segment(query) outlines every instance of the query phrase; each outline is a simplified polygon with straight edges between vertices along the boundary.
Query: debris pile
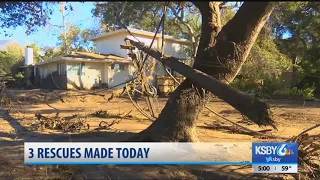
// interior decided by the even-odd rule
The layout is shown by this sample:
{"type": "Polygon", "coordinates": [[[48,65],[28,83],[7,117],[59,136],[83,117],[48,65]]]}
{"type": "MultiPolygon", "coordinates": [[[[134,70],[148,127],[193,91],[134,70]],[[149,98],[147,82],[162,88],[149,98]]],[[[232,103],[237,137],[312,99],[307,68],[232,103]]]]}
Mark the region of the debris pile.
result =
{"type": "Polygon", "coordinates": [[[89,115],[93,117],[104,118],[132,118],[132,115],[129,114],[133,111],[131,110],[127,113],[124,115],[124,113],[120,114],[114,114],[107,112],[109,111],[102,110],[98,110],[94,112],[89,115]]]}
{"type": "Polygon", "coordinates": [[[223,131],[227,133],[236,134],[243,134],[248,135],[262,139],[269,138],[272,136],[272,138],[274,138],[272,134],[270,133],[271,129],[267,129],[256,131],[250,131],[246,129],[244,129],[238,126],[234,125],[221,125],[221,123],[215,122],[214,122],[210,124],[204,122],[205,126],[201,126],[201,128],[209,129],[214,130],[218,130],[223,131]]]}
{"type": "Polygon", "coordinates": [[[118,132],[119,130],[112,127],[113,125],[118,124],[120,123],[122,119],[116,119],[110,123],[106,122],[107,121],[102,121],[100,122],[98,127],[94,129],[95,131],[106,130],[116,130],[118,132]]]}
{"type": "Polygon", "coordinates": [[[82,118],[78,116],[74,116],[74,118],[69,120],[64,120],[66,119],[62,117],[58,117],[50,118],[46,117],[40,114],[35,114],[35,116],[37,120],[37,122],[32,125],[35,129],[36,130],[41,130],[39,131],[46,129],[57,130],[61,131],[65,133],[70,132],[79,132],[82,130],[89,130],[90,128],[89,124],[87,122],[86,118],[82,118]]]}
{"type": "Polygon", "coordinates": [[[304,134],[298,138],[297,141],[299,144],[299,163],[301,168],[299,171],[300,175],[302,179],[320,179],[320,134],[316,135],[312,135],[304,134]]]}

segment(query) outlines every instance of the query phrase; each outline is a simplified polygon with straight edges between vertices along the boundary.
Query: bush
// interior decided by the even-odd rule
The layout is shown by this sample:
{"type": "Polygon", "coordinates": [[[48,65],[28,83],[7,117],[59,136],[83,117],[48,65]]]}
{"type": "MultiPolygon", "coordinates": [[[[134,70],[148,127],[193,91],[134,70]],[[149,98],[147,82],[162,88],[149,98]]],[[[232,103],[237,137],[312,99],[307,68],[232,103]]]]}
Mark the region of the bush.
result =
{"type": "Polygon", "coordinates": [[[276,90],[273,94],[274,95],[281,96],[285,96],[300,99],[309,100],[313,100],[315,99],[314,92],[316,88],[313,86],[305,89],[298,89],[297,87],[291,88],[293,89],[288,88],[280,90],[276,90]]]}
{"type": "Polygon", "coordinates": [[[303,90],[303,98],[309,100],[314,100],[315,98],[315,93],[316,87],[314,85],[311,87],[307,88],[303,90]]]}
{"type": "Polygon", "coordinates": [[[24,77],[24,75],[20,72],[19,72],[15,75],[15,79],[20,80],[18,79],[23,79],[24,77]]]}
{"type": "Polygon", "coordinates": [[[263,93],[270,95],[272,95],[275,91],[280,90],[284,90],[288,88],[284,82],[280,79],[276,78],[268,78],[264,79],[264,84],[262,89],[263,93]]]}
{"type": "Polygon", "coordinates": [[[282,97],[288,97],[300,99],[310,100],[314,100],[315,98],[315,92],[316,88],[314,85],[310,87],[300,89],[296,87],[293,88],[287,87],[285,83],[279,79],[273,78],[275,79],[270,79],[268,78],[264,79],[263,85],[260,84],[253,80],[246,79],[246,80],[236,78],[230,85],[240,90],[256,96],[259,97],[267,97],[271,96],[282,97]]]}

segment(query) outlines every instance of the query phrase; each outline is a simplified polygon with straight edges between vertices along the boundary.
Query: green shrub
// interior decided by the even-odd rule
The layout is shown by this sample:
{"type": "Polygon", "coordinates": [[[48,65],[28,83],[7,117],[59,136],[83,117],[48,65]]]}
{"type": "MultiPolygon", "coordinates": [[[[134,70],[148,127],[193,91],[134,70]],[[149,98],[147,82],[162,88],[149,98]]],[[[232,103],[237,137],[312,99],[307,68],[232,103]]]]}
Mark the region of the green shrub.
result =
{"type": "Polygon", "coordinates": [[[311,87],[309,87],[303,90],[303,98],[309,100],[314,100],[315,98],[315,93],[316,87],[314,85],[311,87]]]}
{"type": "Polygon", "coordinates": [[[316,88],[314,86],[303,89],[298,89],[297,87],[291,88],[293,89],[287,88],[283,89],[274,91],[273,95],[281,96],[285,96],[299,99],[310,100],[314,100],[315,98],[315,97],[314,93],[316,88]]]}
{"type": "Polygon", "coordinates": [[[19,72],[15,75],[15,79],[23,79],[24,77],[24,75],[20,72],[19,72]]]}
{"type": "Polygon", "coordinates": [[[263,85],[259,85],[256,81],[248,79],[244,80],[245,79],[235,79],[230,85],[240,90],[254,95],[260,97],[268,97],[273,95],[275,96],[279,96],[295,98],[300,99],[311,100],[315,99],[315,93],[316,87],[314,86],[301,89],[297,88],[298,87],[291,88],[287,87],[287,85],[281,80],[276,78],[270,79],[272,78],[265,78],[264,81],[263,85]]]}

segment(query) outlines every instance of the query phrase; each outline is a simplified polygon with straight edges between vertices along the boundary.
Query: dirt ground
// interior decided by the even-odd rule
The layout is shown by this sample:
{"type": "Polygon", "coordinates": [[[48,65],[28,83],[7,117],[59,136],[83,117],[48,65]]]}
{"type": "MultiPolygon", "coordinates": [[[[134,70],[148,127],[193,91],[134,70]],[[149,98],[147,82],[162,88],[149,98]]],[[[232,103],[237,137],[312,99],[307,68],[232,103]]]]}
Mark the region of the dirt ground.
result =
{"type": "MultiPolygon", "coordinates": [[[[84,91],[78,92],[73,91],[48,93],[46,104],[44,98],[46,93],[42,90],[32,90],[26,91],[10,90],[8,96],[16,103],[10,108],[0,108],[0,179],[255,179],[269,179],[274,176],[264,176],[252,175],[252,171],[250,166],[172,166],[122,166],[118,165],[82,166],[31,166],[23,165],[23,142],[61,142],[65,141],[80,142],[101,142],[122,141],[143,130],[152,123],[139,113],[128,98],[116,98],[108,102],[109,94],[105,93],[105,97],[98,95],[82,95],[89,93],[84,91]],[[71,119],[75,117],[84,117],[90,126],[89,132],[77,133],[63,133],[57,130],[38,130],[32,129],[35,119],[35,113],[48,117],[54,117],[59,110],[58,116],[71,119]],[[93,131],[101,121],[112,122],[116,118],[112,117],[86,117],[90,114],[99,110],[106,111],[110,115],[116,116],[130,112],[129,118],[124,118],[119,124],[115,124],[110,130],[93,131]],[[61,95],[64,102],[59,99],[57,95],[61,95]]],[[[267,132],[278,136],[291,137],[310,127],[320,123],[320,101],[276,100],[267,100],[272,107],[272,111],[278,124],[278,131],[273,130],[267,132]]],[[[200,140],[204,142],[245,142],[272,141],[261,137],[257,137],[241,132],[230,131],[230,123],[214,115],[207,110],[203,110],[197,124],[198,131],[200,140]]],[[[259,131],[272,128],[261,128],[247,121],[232,107],[219,99],[212,99],[208,106],[225,117],[253,130],[259,131]]],[[[158,98],[157,106],[160,112],[166,102],[167,98],[158,98]]],[[[295,179],[292,175],[276,176],[280,179],[295,179]]],[[[320,133],[320,127],[309,132],[310,135],[320,133]]],[[[145,101],[139,99],[140,106],[147,107],[145,101]]]]}

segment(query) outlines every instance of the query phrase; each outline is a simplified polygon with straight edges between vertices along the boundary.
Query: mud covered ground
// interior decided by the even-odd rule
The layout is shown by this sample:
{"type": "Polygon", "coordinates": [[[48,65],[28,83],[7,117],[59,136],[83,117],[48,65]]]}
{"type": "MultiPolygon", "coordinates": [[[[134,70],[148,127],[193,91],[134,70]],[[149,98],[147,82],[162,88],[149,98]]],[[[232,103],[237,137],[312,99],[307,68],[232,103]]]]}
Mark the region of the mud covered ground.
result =
{"type": "MultiPolygon", "coordinates": [[[[148,127],[152,123],[138,112],[129,99],[124,97],[108,100],[111,94],[106,92],[99,95],[90,94],[86,91],[58,91],[47,93],[42,90],[33,90],[27,91],[9,90],[5,95],[11,99],[11,105],[2,106],[0,113],[0,179],[255,179],[293,179],[298,177],[290,175],[263,176],[253,175],[250,166],[176,166],[122,166],[118,165],[82,166],[31,166],[23,165],[23,142],[33,141],[40,142],[44,141],[49,142],[83,142],[87,141],[94,142],[102,142],[121,141],[126,139],[148,127]],[[84,130],[80,133],[64,132],[60,130],[47,128],[43,129],[37,127],[36,113],[48,118],[62,117],[67,120],[80,119],[89,124],[89,130],[84,130]],[[126,115],[119,123],[114,125],[108,130],[94,130],[103,121],[110,123],[126,115]],[[92,116],[96,111],[100,111],[100,115],[92,116]]],[[[244,119],[238,111],[219,99],[212,99],[208,106],[225,117],[250,129],[289,138],[312,126],[320,123],[320,101],[280,100],[267,100],[270,104],[278,126],[278,131],[267,128],[262,129],[244,119]]],[[[200,140],[204,142],[241,142],[274,141],[260,136],[255,136],[236,127],[204,109],[198,121],[197,127],[200,140]]],[[[160,112],[165,105],[167,98],[158,98],[157,106],[160,112]]],[[[307,132],[311,135],[320,133],[320,128],[307,132]]],[[[141,107],[147,107],[145,100],[137,100],[141,107]]]]}

